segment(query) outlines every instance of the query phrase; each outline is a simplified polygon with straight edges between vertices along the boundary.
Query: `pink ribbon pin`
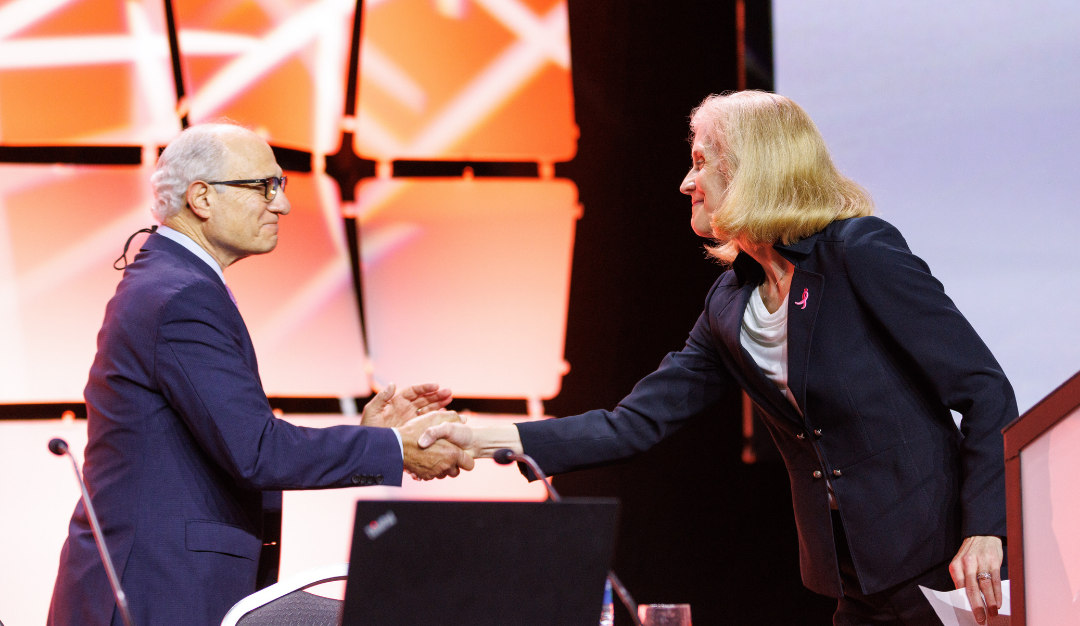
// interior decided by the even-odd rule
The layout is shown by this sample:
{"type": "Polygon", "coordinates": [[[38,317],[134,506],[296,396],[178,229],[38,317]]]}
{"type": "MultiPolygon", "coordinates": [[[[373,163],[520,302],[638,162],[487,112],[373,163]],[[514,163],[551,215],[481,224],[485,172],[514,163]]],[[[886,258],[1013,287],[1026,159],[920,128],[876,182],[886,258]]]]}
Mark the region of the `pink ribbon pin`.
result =
{"type": "Polygon", "coordinates": [[[799,305],[801,309],[805,309],[807,304],[808,298],[808,289],[804,288],[803,295],[801,300],[795,303],[798,307],[799,305]]]}

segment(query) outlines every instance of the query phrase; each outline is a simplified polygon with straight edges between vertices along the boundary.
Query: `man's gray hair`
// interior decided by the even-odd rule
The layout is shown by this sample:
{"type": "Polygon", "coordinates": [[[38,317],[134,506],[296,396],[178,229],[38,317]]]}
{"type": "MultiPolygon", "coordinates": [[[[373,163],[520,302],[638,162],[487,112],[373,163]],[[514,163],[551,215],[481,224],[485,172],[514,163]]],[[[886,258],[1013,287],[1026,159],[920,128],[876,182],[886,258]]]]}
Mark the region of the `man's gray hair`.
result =
{"type": "Polygon", "coordinates": [[[199,180],[206,181],[220,180],[226,174],[228,165],[228,148],[222,137],[227,133],[247,130],[240,126],[226,123],[207,123],[193,126],[185,130],[167,146],[158,159],[156,169],[150,180],[154,198],[150,213],[161,223],[177,214],[186,204],[186,192],[191,183],[199,180]]]}

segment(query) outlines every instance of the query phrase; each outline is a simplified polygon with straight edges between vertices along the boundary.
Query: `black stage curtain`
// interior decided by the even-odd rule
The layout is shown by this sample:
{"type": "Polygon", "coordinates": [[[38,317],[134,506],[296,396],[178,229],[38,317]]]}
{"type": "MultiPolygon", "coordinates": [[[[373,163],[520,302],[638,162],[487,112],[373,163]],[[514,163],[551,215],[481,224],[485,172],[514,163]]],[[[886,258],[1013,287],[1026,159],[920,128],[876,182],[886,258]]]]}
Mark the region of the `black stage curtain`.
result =
{"type": "MultiPolygon", "coordinates": [[[[706,95],[738,88],[736,1],[698,2],[683,0],[569,0],[576,117],[582,132],[575,160],[557,167],[557,174],[576,181],[585,212],[577,228],[566,352],[571,367],[559,396],[546,404],[547,413],[564,417],[598,407],[611,408],[670,351],[680,349],[703,306],[705,294],[722,270],[704,256],[703,241],[690,230],[690,202],[677,189],[689,165],[688,114],[706,95]]],[[[650,452],[619,466],[559,476],[554,484],[567,496],[612,495],[623,502],[615,569],[640,603],[689,602],[696,624],[828,625],[836,602],[803,589],[799,577],[797,540],[786,471],[778,463],[741,464],[740,397],[733,396],[650,452]]],[[[772,60],[768,2],[748,1],[746,8],[748,86],[770,88],[772,60]]],[[[617,622],[630,624],[620,607],[617,622]]]]}

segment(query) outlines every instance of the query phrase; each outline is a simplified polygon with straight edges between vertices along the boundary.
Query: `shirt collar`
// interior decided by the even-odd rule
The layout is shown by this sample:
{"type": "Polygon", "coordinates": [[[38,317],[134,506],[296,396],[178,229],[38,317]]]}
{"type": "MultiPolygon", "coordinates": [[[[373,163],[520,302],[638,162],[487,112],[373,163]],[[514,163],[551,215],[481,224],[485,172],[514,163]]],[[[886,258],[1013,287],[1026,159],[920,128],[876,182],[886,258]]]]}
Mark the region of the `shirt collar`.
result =
{"type": "MultiPolygon", "coordinates": [[[[782,256],[797,267],[813,250],[814,246],[822,231],[820,231],[791,244],[785,245],[778,242],[773,247],[782,256]]],[[[752,257],[744,252],[740,252],[732,265],[738,282],[741,286],[748,282],[759,283],[765,279],[764,271],[752,257]]]]}
{"type": "Polygon", "coordinates": [[[181,245],[207,264],[218,276],[225,285],[225,279],[221,267],[205,249],[188,236],[164,225],[160,225],[155,232],[181,245]]]}
{"type": "Polygon", "coordinates": [[[748,254],[744,252],[739,252],[732,265],[734,271],[739,285],[742,286],[749,282],[757,284],[763,281],[765,276],[764,272],[758,263],[748,254]]]}
{"type": "Polygon", "coordinates": [[[807,256],[811,253],[817,240],[823,231],[819,231],[791,244],[786,245],[778,243],[773,246],[779,253],[790,261],[795,263],[797,259],[807,256]]]}

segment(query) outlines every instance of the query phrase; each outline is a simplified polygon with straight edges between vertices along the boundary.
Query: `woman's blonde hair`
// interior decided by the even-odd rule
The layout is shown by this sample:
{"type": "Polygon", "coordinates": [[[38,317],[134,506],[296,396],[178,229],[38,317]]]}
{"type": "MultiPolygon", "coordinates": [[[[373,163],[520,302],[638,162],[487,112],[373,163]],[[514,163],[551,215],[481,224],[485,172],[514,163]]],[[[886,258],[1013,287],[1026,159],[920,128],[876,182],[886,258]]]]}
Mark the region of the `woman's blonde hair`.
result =
{"type": "Polygon", "coordinates": [[[840,173],[833,163],[821,134],[806,112],[796,103],[786,97],[759,91],[744,91],[723,95],[710,95],[691,114],[693,139],[701,139],[706,151],[706,161],[717,161],[717,174],[723,177],[728,186],[712,221],[713,232],[720,244],[709,248],[709,253],[722,261],[732,263],[739,250],[736,238],[755,244],[792,243],[821,230],[832,221],[873,214],[873,203],[866,190],[840,173]]]}

